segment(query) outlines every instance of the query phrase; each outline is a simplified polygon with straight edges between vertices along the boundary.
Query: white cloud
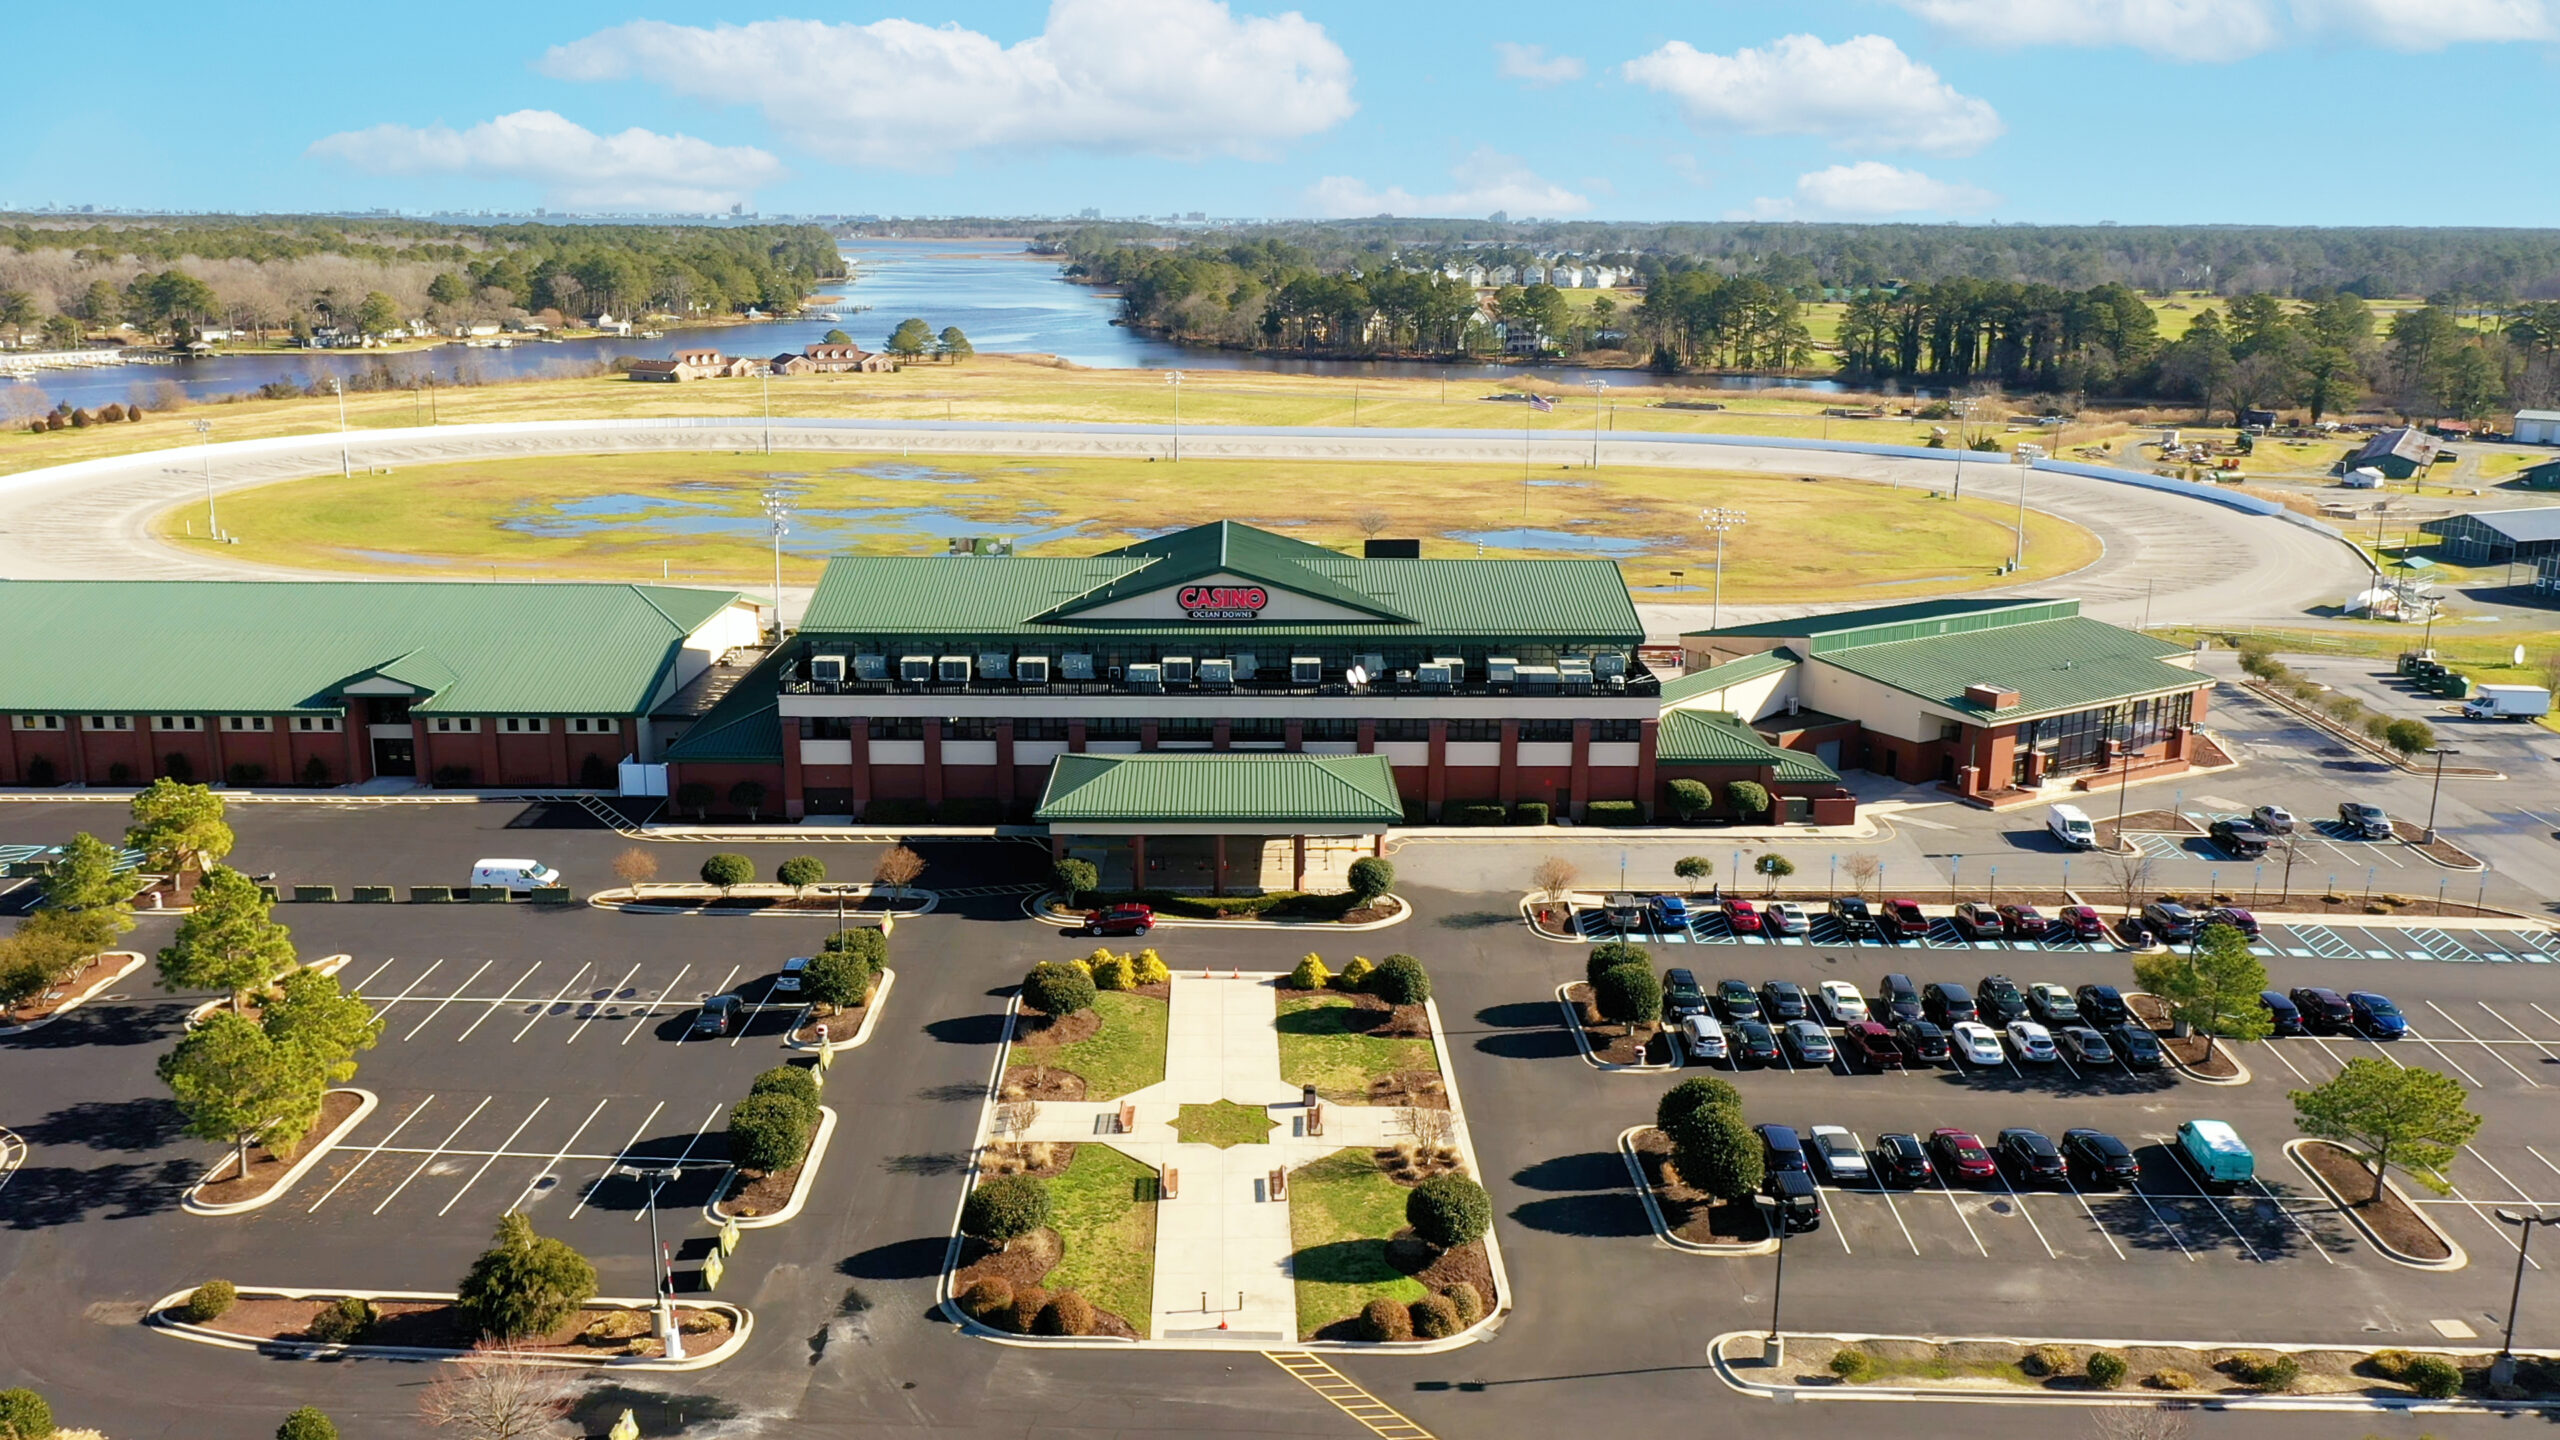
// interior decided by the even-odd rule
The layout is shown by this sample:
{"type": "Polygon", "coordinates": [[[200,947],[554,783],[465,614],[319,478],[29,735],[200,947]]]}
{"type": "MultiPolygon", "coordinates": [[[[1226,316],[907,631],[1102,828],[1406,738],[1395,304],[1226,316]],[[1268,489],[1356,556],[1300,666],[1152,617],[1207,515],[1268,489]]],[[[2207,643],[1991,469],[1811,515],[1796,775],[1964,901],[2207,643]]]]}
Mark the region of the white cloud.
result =
{"type": "Polygon", "coordinates": [[[1969,154],[2001,135],[2004,127],[1990,104],[1963,94],[1881,35],[1863,35],[1832,45],[1808,33],[1784,36],[1765,49],[1743,48],[1730,55],[1702,52],[1684,41],[1672,41],[1622,67],[1626,79],[1677,99],[1690,125],[1703,131],[1727,129],[1753,134],[1803,134],[1827,137],[1844,147],[1913,149],[1940,154],[1969,154]]]}
{"type": "Polygon", "coordinates": [[[775,156],[755,147],[718,145],[698,138],[633,129],[601,136],[553,112],[523,109],[458,131],[442,125],[421,128],[389,124],[326,136],[308,151],[378,175],[446,174],[524,180],[542,185],[549,206],[572,210],[708,211],[750,199],[755,188],[782,179],[787,170],[775,156]]]}
{"type": "Polygon", "coordinates": [[[1517,159],[1486,147],[1478,149],[1450,171],[1456,188],[1442,193],[1418,196],[1399,186],[1380,190],[1349,176],[1327,176],[1307,191],[1307,201],[1321,217],[1344,218],[1380,215],[1475,216],[1502,210],[1516,216],[1562,216],[1582,213],[1590,208],[1590,198],[1536,175],[1517,159]]]}
{"type": "Polygon", "coordinates": [[[1938,180],[1918,171],[1872,161],[1836,165],[1799,176],[1792,197],[1756,199],[1744,218],[1779,219],[1869,219],[1912,213],[1971,215],[1987,212],[1998,204],[2001,197],[1972,185],[1938,180]]]}
{"type": "Polygon", "coordinates": [[[1895,0],[1921,18],[1972,41],[1997,46],[2125,46],[2184,60],[2234,60],[2293,43],[2365,45],[2407,52],[2435,51],[2456,44],[2560,39],[2560,17],[2553,0],[1895,0]]]}
{"type": "Polygon", "coordinates": [[[960,152],[1065,146],[1190,158],[1219,154],[1265,157],[1283,142],[1326,130],[1354,113],[1351,62],[1320,26],[1298,14],[1238,18],[1220,0],[1054,0],[1043,33],[1008,46],[978,31],[893,18],[860,25],[789,19],[702,28],[645,20],[619,25],[549,51],[541,65],[548,74],[575,80],[647,79],[691,98],[759,107],[777,132],[813,153],[847,163],[929,170],[960,152]]]}
{"type": "Polygon", "coordinates": [[[1494,47],[1499,58],[1498,73],[1505,78],[1520,80],[1534,87],[1544,88],[1581,79],[1586,72],[1585,62],[1577,57],[1557,55],[1550,58],[1542,45],[1497,42],[1494,47]]]}

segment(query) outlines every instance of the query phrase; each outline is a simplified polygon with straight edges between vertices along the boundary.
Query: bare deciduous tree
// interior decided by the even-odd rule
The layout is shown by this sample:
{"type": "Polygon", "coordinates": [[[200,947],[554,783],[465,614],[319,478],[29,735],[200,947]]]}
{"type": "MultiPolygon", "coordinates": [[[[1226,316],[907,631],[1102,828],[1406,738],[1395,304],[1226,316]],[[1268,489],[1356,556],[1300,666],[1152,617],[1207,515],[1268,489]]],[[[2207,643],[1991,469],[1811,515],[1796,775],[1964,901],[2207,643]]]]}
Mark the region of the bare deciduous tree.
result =
{"type": "Polygon", "coordinates": [[[1040,1112],[1040,1107],[1037,1101],[1025,1097],[1005,1100],[998,1108],[998,1129],[1011,1134],[1018,1138],[1024,1136],[1035,1122],[1040,1112]]]}
{"type": "Polygon", "coordinates": [[[636,895],[643,886],[657,877],[659,869],[656,854],[644,847],[635,846],[626,849],[616,855],[612,862],[612,870],[636,895]]]}
{"type": "Polygon", "coordinates": [[[2152,887],[2155,863],[2154,857],[2145,850],[2129,854],[2109,854],[2104,857],[2112,882],[2117,890],[2123,913],[2129,916],[2139,911],[2142,895],[2152,887]]]}
{"type": "Polygon", "coordinates": [[[563,1366],[541,1363],[534,1355],[499,1344],[485,1342],[467,1358],[448,1366],[420,1397],[420,1417],[435,1427],[455,1429],[468,1440],[508,1440],[540,1434],[565,1415],[576,1393],[576,1374],[563,1366]]]}
{"type": "Polygon", "coordinates": [[[1359,529],[1365,538],[1375,539],[1393,525],[1393,518],[1387,511],[1372,508],[1359,511],[1352,517],[1355,527],[1359,529]]]}
{"type": "Polygon", "coordinates": [[[905,889],[919,877],[926,867],[925,861],[912,849],[901,845],[892,847],[881,855],[875,865],[872,882],[877,886],[892,888],[897,898],[903,899],[905,889]]]}
{"type": "Polygon", "coordinates": [[[1409,1106],[1400,1110],[1398,1119],[1399,1127],[1427,1152],[1434,1152],[1451,1147],[1455,1142],[1455,1122],[1453,1112],[1444,1108],[1409,1106]]]}
{"type": "Polygon", "coordinates": [[[1874,884],[1882,871],[1882,864],[1874,855],[1862,853],[1851,857],[1842,867],[1852,883],[1852,893],[1863,897],[1870,886],[1874,884]]]}
{"type": "Polygon", "coordinates": [[[1532,872],[1532,883],[1545,899],[1551,902],[1559,898],[1571,889],[1578,877],[1578,870],[1570,860],[1560,856],[1550,856],[1540,862],[1532,872]]]}

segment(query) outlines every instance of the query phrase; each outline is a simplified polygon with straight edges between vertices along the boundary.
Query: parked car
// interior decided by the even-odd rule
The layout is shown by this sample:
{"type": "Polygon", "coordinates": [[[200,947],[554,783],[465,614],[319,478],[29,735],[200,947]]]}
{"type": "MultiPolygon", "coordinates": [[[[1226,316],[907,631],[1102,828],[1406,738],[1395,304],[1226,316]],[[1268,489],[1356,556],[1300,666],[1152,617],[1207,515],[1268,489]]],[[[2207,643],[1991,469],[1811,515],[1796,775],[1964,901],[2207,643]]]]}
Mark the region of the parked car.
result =
{"type": "Polygon", "coordinates": [[[2065,1131],[2062,1147],[2074,1181],[2084,1188],[2122,1189],[2138,1182],[2141,1172],[2140,1163],[2128,1146],[2112,1134],[2091,1128],[2075,1128],[2065,1131]]]}
{"type": "Polygon", "coordinates": [[[2067,1167],[2059,1150],[2049,1138],[2031,1128],[2015,1127],[2002,1130],[1998,1142],[1998,1162],[2014,1186],[2068,1186],[2067,1167]]]}
{"type": "Polygon", "coordinates": [[[1764,1182],[1763,1190],[1777,1216],[1780,1229],[1785,1233],[1802,1233],[1817,1229],[1823,1217],[1818,1187],[1808,1173],[1800,1170],[1769,1171],[1764,1182]]]}
{"type": "Polygon", "coordinates": [[[1779,1046],[1773,1031],[1758,1019],[1736,1020],[1731,1026],[1730,1037],[1731,1058],[1738,1064],[1744,1061],[1757,1065],[1778,1064],[1780,1057],[1779,1046]]]}
{"type": "Polygon", "coordinates": [[[1977,1021],[1967,1020],[1955,1023],[1951,1029],[1952,1045],[1958,1055],[1968,1063],[1985,1066],[1997,1066],[2005,1063],[2006,1057],[1997,1031],[1977,1021]]]}
{"type": "Polygon", "coordinates": [[[1717,983],[1716,1006],[1729,1021],[1758,1020],[1762,1015],[1759,1001],[1747,982],[1732,978],[1724,978],[1717,983]]]}
{"type": "Polygon", "coordinates": [[[2205,923],[2208,927],[2214,925],[2224,925],[2237,930],[2252,942],[2261,938],[2261,926],[2252,911],[2236,906],[2218,906],[2207,913],[2205,923]]]}
{"type": "Polygon", "coordinates": [[[2088,816],[2077,807],[2067,804],[2057,804],[2049,808],[2046,826],[2049,833],[2068,848],[2075,850],[2095,849],[2096,839],[2094,827],[2088,816]]]}
{"type": "Polygon", "coordinates": [[[1800,1019],[1786,1022],[1783,1027],[1785,1043],[1795,1063],[1806,1066],[1827,1067],[1836,1059],[1836,1051],[1828,1030],[1814,1021],[1800,1019]]]}
{"type": "Polygon", "coordinates": [[[1868,904],[1861,896],[1833,897],[1826,906],[1826,912],[1846,936],[1854,937],[1873,934],[1877,931],[1876,920],[1868,904]]]}
{"type": "Polygon", "coordinates": [[[2127,1068],[2137,1070],[2157,1070],[2166,1063],[2166,1052],[2155,1034],[2146,1027],[2129,1022],[2111,1027],[2103,1032],[2127,1068]]]}
{"type": "Polygon", "coordinates": [[[2054,1030],[2056,1044],[2073,1064],[2092,1066],[2112,1065],[2116,1058],[2113,1048],[2099,1030],[2081,1025],[2069,1025],[2054,1030]]]}
{"type": "Polygon", "coordinates": [[[1751,900],[1731,896],[1721,901],[1719,908],[1731,931],[1737,934],[1757,934],[1762,932],[1762,919],[1751,900]]]}
{"type": "Polygon", "coordinates": [[[1973,997],[1960,985],[1950,982],[1932,982],[1924,992],[1924,1012],[1928,1018],[1944,1026],[1975,1020],[1977,1016],[1977,1008],[1973,997]]]}
{"type": "Polygon", "coordinates": [[[2393,838],[2394,830],[2387,813],[2379,806],[2357,801],[2341,803],[2338,809],[2339,825],[2353,838],[2384,840],[2393,838]]]}
{"type": "Polygon", "coordinates": [[[1705,1014],[1709,1008],[1708,996],[1692,970],[1676,967],[1665,971],[1663,978],[1664,1007],[1667,1014],[1674,1019],[1684,1019],[1691,1016],[1705,1014]]]}
{"type": "Polygon", "coordinates": [[[1632,892],[1608,892],[1604,897],[1602,909],[1605,919],[1611,928],[1623,934],[1640,930],[1644,926],[1646,907],[1632,892]]]}
{"type": "Polygon", "coordinates": [[[1906,1132],[1889,1132],[1879,1136],[1876,1146],[1869,1154],[1870,1171],[1882,1184],[1907,1188],[1929,1184],[1935,1180],[1936,1172],[1927,1148],[1917,1135],[1906,1132]]]}
{"type": "Polygon", "coordinates": [[[1892,1031],[1874,1021],[1860,1020],[1843,1027],[1842,1040],[1852,1058],[1872,1069],[1899,1068],[1903,1065],[1903,1054],[1892,1031]]]}
{"type": "Polygon", "coordinates": [[[1983,976],[1977,985],[1975,995],[1977,1005],[1984,1018],[1994,1024],[2004,1024],[2027,1017],[2028,1009],[2026,998],[2014,981],[2003,975],[1983,976]]]}
{"type": "Polygon", "coordinates": [[[1815,1167],[1823,1179],[1833,1184],[1864,1183],[1871,1178],[1865,1155],[1851,1132],[1837,1125],[1814,1125],[1807,1130],[1806,1139],[1815,1167]]]}
{"type": "Polygon", "coordinates": [[[1804,935],[1809,929],[1809,922],[1800,906],[1788,901],[1776,901],[1768,904],[1762,912],[1766,931],[1781,936],[1804,935]]]}
{"type": "Polygon", "coordinates": [[[2354,1026],[2368,1036],[2377,1039],[2398,1039],[2407,1032],[2406,1020],[2399,1008],[2388,998],[2376,992],[2356,991],[2347,994],[2354,1026]]]}
{"type": "Polygon", "coordinates": [[[561,883],[560,872],[535,859],[509,858],[484,858],[474,862],[469,883],[475,888],[495,886],[520,895],[539,888],[556,887],[561,883]]]}
{"type": "Polygon", "coordinates": [[[1810,1006],[1802,987],[1793,981],[1771,980],[1763,983],[1758,992],[1764,1017],[1773,1022],[1784,1023],[1806,1019],[1810,1013],[1810,1006]]]}
{"type": "Polygon", "coordinates": [[[2272,836],[2282,836],[2294,833],[2297,823],[2296,816],[2281,806],[2268,804],[2255,807],[2250,813],[2250,820],[2259,829],[2272,836]]]}
{"type": "Polygon", "coordinates": [[[2106,933],[2105,922],[2094,908],[2086,905],[2068,905],[2058,912],[2058,923],[2067,930],[2072,937],[2084,942],[2093,942],[2103,939],[2106,933]]]}
{"type": "Polygon", "coordinates": [[[2213,843],[2233,859],[2254,860],[2266,855],[2271,838],[2253,824],[2228,820],[2216,820],[2208,827],[2208,834],[2213,843]]]}
{"type": "Polygon", "coordinates": [[[1916,900],[1897,898],[1885,902],[1885,926],[1892,939],[1923,939],[1929,934],[1930,923],[1916,900]]]}
{"type": "Polygon", "coordinates": [[[806,971],[813,957],[800,956],[787,958],[770,987],[773,992],[783,994],[796,994],[802,990],[806,971]]]}
{"type": "Polygon", "coordinates": [[[2146,904],[2140,913],[2146,931],[2168,944],[2183,945],[2195,939],[2198,932],[2197,916],[2183,905],[2173,901],[2155,901],[2146,904]]]}
{"type": "Polygon", "coordinates": [[[2177,1130],[2180,1154],[2206,1183],[2208,1189],[2227,1191],[2254,1178],[2254,1155],[2230,1124],[2216,1119],[2193,1119],[2181,1123],[2177,1130]]]}
{"type": "Polygon", "coordinates": [[[1894,1024],[1920,1018],[1925,1010],[1917,987],[1907,974],[1889,973],[1882,978],[1875,1000],[1874,1009],[1879,1018],[1894,1024]]]}
{"type": "Polygon", "coordinates": [[[2270,1017],[2272,1037],[2306,1036],[2308,1030],[2302,1010],[2287,996],[2281,992],[2271,989],[2260,992],[2260,1002],[2270,1017]]]}
{"type": "Polygon", "coordinates": [[[1655,929],[1666,934],[1686,934],[1690,923],[1690,913],[1684,899],[1676,895],[1658,894],[1651,897],[1649,904],[1649,917],[1655,929]]]}
{"type": "Polygon", "coordinates": [[[2049,982],[2032,982],[2027,988],[2028,1004],[2035,1016],[2049,1026],[2059,1026],[2079,1023],[2082,1012],[2070,990],[2063,986],[2049,982]]]}
{"type": "Polygon", "coordinates": [[[1995,908],[1982,902],[1967,900],[1956,905],[1953,920],[1958,929],[1969,938],[1977,940],[1998,937],[2001,932],[2000,916],[1995,908]]]}
{"type": "Polygon", "coordinates": [[[719,994],[703,1000],[692,1027],[692,1035],[717,1036],[729,1035],[743,1021],[745,1012],[741,998],[734,994],[719,994]]]}
{"type": "Polygon", "coordinates": [[[1817,986],[1817,996],[1821,1007],[1832,1024],[1846,1025],[1869,1020],[1869,1011],[1866,1003],[1853,984],[1838,980],[1825,980],[1817,986]]]}
{"type": "Polygon", "coordinates": [[[1764,1170],[1770,1172],[1786,1170],[1808,1171],[1809,1163],[1802,1143],[1794,1128],[1782,1124],[1762,1123],[1751,1127],[1762,1141],[1764,1170]]]}
{"type": "Polygon", "coordinates": [[[2105,1026],[2129,1021],[2132,1016],[2117,987],[2106,985],[2083,985],[2076,990],[2075,998],[2083,1018],[2094,1024],[2105,1026]]]}
{"type": "Polygon", "coordinates": [[[1930,1137],[1931,1157],[1942,1176],[1949,1180],[1980,1181],[1995,1179],[1998,1174],[1997,1165],[1990,1153],[1972,1132],[1954,1128],[1942,1128],[1933,1131],[1930,1137]]]}
{"type": "Polygon", "coordinates": [[[2019,1059],[2034,1063],[2051,1063],[2059,1057],[2059,1052],[2049,1031],[2039,1023],[2024,1019],[2010,1022],[2006,1028],[2009,1045],[2019,1059]]]}
{"type": "Polygon", "coordinates": [[[1730,1055],[1724,1031],[1712,1015],[1694,1014],[1683,1018],[1677,1023],[1683,1051],[1691,1061],[1726,1060],[1730,1055]]]}
{"type": "Polygon", "coordinates": [[[1093,936],[1122,935],[1145,936],[1153,927],[1153,912],[1150,905],[1131,902],[1117,904],[1087,912],[1084,926],[1086,933],[1093,936]]]}
{"type": "Polygon", "coordinates": [[[2341,1033],[2354,1023],[2353,1008],[2345,996],[2328,987],[2298,987],[2289,992],[2288,997],[2301,1013],[2306,1026],[2312,1033],[2327,1034],[2341,1033]]]}
{"type": "Polygon", "coordinates": [[[1908,1063],[1938,1065],[1948,1063],[1952,1053],[1950,1042],[1945,1032],[1930,1021],[1915,1019],[1902,1022],[1894,1031],[1896,1042],[1908,1063]]]}
{"type": "Polygon", "coordinates": [[[1997,910],[2003,936],[2012,939],[2039,939],[2045,938],[2050,922],[2034,905],[2012,903],[2000,905],[1997,910]]]}

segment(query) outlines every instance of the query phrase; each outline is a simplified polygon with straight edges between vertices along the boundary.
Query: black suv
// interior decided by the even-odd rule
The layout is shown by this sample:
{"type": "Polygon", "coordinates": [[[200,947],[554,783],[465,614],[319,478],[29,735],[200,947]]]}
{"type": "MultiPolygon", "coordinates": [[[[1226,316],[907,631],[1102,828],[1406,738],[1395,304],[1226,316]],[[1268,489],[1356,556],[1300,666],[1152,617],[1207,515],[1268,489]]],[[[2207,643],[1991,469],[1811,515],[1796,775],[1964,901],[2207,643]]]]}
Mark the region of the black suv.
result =
{"type": "Polygon", "coordinates": [[[2269,837],[2253,824],[2216,819],[2209,828],[2209,836],[2215,844],[2232,857],[2243,860],[2253,860],[2263,857],[2269,848],[2269,837]]]}
{"type": "Polygon", "coordinates": [[[1664,1011],[1674,1019],[1705,1013],[1709,1008],[1707,995],[1692,971],[1686,968],[1671,968],[1663,975],[1664,1011]]]}
{"type": "Polygon", "coordinates": [[[2171,901],[2155,901],[2145,905],[2141,913],[2143,924],[2151,934],[2168,944],[2185,944],[2195,939],[2199,930],[2195,914],[2179,903],[2171,901]]]}
{"type": "Polygon", "coordinates": [[[1992,1025],[2001,1026],[2028,1017],[2028,1006],[2024,995],[2014,981],[2002,975],[1989,975],[1979,981],[1975,996],[1979,1010],[1992,1025]]]}
{"type": "Polygon", "coordinates": [[[1834,897],[1828,902],[1827,913],[1837,923],[1844,934],[1852,936],[1873,935],[1876,931],[1876,923],[1867,902],[1861,896],[1834,897]]]}
{"type": "Polygon", "coordinates": [[[1874,1003],[1875,1018],[1889,1025],[1920,1018],[1924,1009],[1918,988],[1906,974],[1893,973],[1883,976],[1874,1003]]]}
{"type": "Polygon", "coordinates": [[[2068,1182],[2066,1166],[2062,1156],[2050,1139],[2037,1130],[2011,1127],[2000,1132],[1995,1152],[2001,1167],[2015,1185],[2038,1185],[2065,1186],[2068,1182]]]}
{"type": "Polygon", "coordinates": [[[2074,1180],[2085,1189],[2101,1183],[2109,1188],[2123,1188],[2139,1180],[2141,1173],[2139,1161],[2125,1144],[2112,1134],[2090,1128],[2075,1128],[2066,1131],[2061,1144],[2074,1180]]]}
{"type": "Polygon", "coordinates": [[[2091,984],[2079,987],[2074,994],[2082,1019],[2090,1024],[2103,1027],[2129,1021],[2132,1015],[2116,986],[2091,984]]]}
{"type": "Polygon", "coordinates": [[[1937,982],[1929,985],[1924,992],[1924,1013],[1928,1019],[1942,1026],[1950,1027],[1959,1022],[1978,1019],[1976,1001],[1961,985],[1950,982],[1937,982]]]}
{"type": "Polygon", "coordinates": [[[1809,1172],[1807,1157],[1798,1136],[1792,1127],[1775,1124],[1760,1124],[1753,1127],[1763,1142],[1764,1170],[1772,1174],[1784,1171],[1809,1172]]]}
{"type": "Polygon", "coordinates": [[[1895,1029],[1896,1044],[1902,1049],[1908,1063],[1938,1065],[1947,1063],[1951,1057],[1951,1047],[1945,1032],[1926,1020],[1915,1019],[1903,1022],[1895,1029]]]}

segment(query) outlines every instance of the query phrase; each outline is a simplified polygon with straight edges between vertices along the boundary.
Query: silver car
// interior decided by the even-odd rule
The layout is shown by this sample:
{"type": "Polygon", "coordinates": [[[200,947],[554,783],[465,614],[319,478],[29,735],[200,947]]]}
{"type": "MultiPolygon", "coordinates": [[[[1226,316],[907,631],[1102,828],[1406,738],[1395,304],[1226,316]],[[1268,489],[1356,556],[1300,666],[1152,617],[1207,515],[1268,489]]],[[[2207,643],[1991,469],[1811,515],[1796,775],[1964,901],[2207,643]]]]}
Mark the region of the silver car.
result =
{"type": "Polygon", "coordinates": [[[1784,1027],[1784,1038],[1787,1048],[1796,1062],[1801,1064],[1827,1066],[1833,1062],[1836,1054],[1833,1040],[1827,1030],[1820,1023],[1810,1020],[1787,1021],[1784,1027]]]}
{"type": "Polygon", "coordinates": [[[1729,1058],[1728,1042],[1724,1032],[1716,1020],[1708,1014],[1692,1014],[1682,1018],[1679,1024],[1679,1033],[1683,1049],[1691,1061],[1725,1060],[1729,1058]]]}

